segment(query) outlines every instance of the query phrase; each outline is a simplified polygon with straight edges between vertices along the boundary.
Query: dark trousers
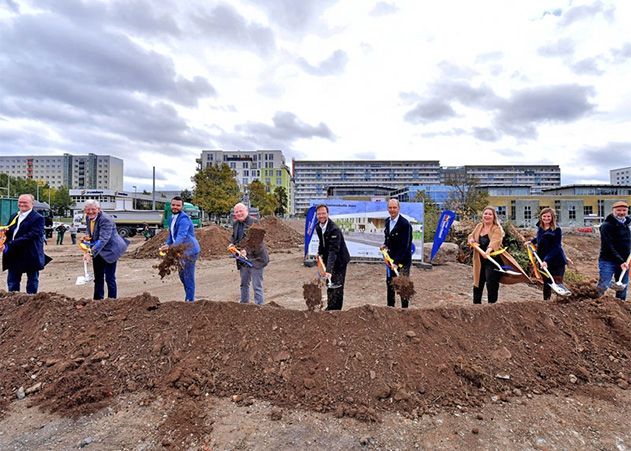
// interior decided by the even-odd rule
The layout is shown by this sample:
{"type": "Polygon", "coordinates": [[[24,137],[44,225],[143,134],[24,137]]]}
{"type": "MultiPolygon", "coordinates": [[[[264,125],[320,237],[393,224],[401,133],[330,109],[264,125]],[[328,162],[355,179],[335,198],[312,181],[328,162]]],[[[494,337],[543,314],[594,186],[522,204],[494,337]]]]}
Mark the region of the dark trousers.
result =
{"type": "Polygon", "coordinates": [[[108,263],[100,256],[93,257],[94,281],[94,293],[93,300],[100,300],[104,298],[104,285],[107,284],[108,294],[108,298],[115,299],[117,295],[116,274],[115,276],[117,262],[108,263]]]}
{"type": "Polygon", "coordinates": [[[336,267],[332,273],[331,281],[333,285],[340,285],[340,288],[331,289],[327,289],[327,306],[326,310],[341,310],[343,305],[344,287],[346,271],[347,266],[346,265],[341,268],[337,269],[336,267]]]}
{"type": "Polygon", "coordinates": [[[486,262],[484,258],[481,264],[480,275],[478,287],[473,287],[473,304],[481,304],[483,290],[486,283],[487,289],[488,303],[494,303],[498,301],[499,285],[499,280],[501,276],[498,271],[495,270],[495,266],[490,262],[486,262]]]}
{"type": "MultiPolygon", "coordinates": [[[[387,306],[394,307],[396,298],[395,295],[395,290],[393,284],[393,280],[397,277],[392,270],[387,269],[387,276],[386,280],[387,290],[387,306]]],[[[398,270],[400,276],[409,276],[410,270],[410,266],[404,266],[398,270]]],[[[401,298],[401,308],[408,308],[409,303],[409,299],[401,298]]]]}
{"type": "Polygon", "coordinates": [[[59,245],[63,245],[63,241],[65,232],[57,232],[57,239],[56,244],[59,245]]]}
{"type": "MultiPolygon", "coordinates": [[[[548,267],[548,271],[550,272],[553,277],[554,281],[558,284],[563,282],[563,279],[565,270],[565,266],[555,268],[551,267],[548,267]]],[[[543,298],[545,300],[550,300],[552,293],[552,289],[545,276],[544,275],[543,298]]]]}
{"type": "MultiPolygon", "coordinates": [[[[19,292],[21,283],[22,276],[25,272],[18,272],[8,269],[7,281],[8,291],[13,292],[19,292]]],[[[38,289],[39,275],[39,271],[35,271],[31,272],[26,272],[27,276],[26,292],[29,294],[33,294],[37,293],[38,289]]]]}
{"type": "Polygon", "coordinates": [[[77,234],[76,233],[72,233],[70,234],[72,243],[74,246],[76,243],[77,234]]]}

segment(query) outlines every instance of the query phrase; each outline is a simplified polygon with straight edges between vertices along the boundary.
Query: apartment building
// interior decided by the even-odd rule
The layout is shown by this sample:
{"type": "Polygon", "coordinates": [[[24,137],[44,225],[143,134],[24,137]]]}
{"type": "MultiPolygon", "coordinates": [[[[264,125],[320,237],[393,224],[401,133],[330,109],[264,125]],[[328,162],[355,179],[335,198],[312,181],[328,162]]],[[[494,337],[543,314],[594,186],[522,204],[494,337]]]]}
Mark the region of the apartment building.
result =
{"type": "Polygon", "coordinates": [[[631,184],[631,167],[626,167],[622,168],[614,169],[610,170],[610,183],[613,185],[627,185],[631,184]]]}
{"type": "Polygon", "coordinates": [[[498,186],[526,186],[530,187],[530,194],[536,194],[540,193],[545,189],[557,187],[561,185],[561,174],[559,165],[467,165],[458,167],[447,167],[443,168],[443,183],[451,176],[462,174],[476,179],[478,184],[489,187],[498,186]]]}
{"type": "Polygon", "coordinates": [[[231,151],[219,150],[203,150],[199,159],[197,159],[198,169],[203,169],[213,165],[226,164],[235,171],[235,177],[241,191],[246,195],[248,185],[257,179],[265,185],[268,192],[273,192],[278,185],[284,187],[288,196],[288,203],[287,208],[290,213],[293,202],[293,191],[291,174],[282,151],[278,150],[231,151]]]}
{"type": "Polygon", "coordinates": [[[62,155],[30,156],[0,156],[0,173],[6,173],[13,177],[19,177],[42,181],[47,183],[51,186],[57,188],[65,186],[71,189],[100,189],[123,190],[123,160],[109,155],[97,155],[92,153],[85,155],[71,155],[66,153],[62,155]]]}
{"type": "Polygon", "coordinates": [[[331,197],[341,197],[352,196],[360,194],[366,196],[385,196],[394,190],[415,184],[439,184],[441,179],[441,169],[439,161],[373,160],[344,160],[340,161],[330,160],[321,161],[305,160],[292,160],[294,180],[294,208],[296,213],[303,213],[310,205],[311,199],[331,197]]]}

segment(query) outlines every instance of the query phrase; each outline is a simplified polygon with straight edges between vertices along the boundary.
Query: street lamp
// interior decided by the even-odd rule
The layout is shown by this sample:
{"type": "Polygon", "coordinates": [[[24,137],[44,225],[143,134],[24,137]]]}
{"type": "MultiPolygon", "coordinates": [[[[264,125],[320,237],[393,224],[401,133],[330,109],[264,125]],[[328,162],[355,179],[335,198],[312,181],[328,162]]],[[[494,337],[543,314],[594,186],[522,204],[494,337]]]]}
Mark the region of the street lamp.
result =
{"type": "Polygon", "coordinates": [[[136,207],[135,209],[136,198],[137,190],[137,186],[132,186],[132,187],[134,190],[134,195],[133,202],[132,206],[135,211],[136,207]]]}

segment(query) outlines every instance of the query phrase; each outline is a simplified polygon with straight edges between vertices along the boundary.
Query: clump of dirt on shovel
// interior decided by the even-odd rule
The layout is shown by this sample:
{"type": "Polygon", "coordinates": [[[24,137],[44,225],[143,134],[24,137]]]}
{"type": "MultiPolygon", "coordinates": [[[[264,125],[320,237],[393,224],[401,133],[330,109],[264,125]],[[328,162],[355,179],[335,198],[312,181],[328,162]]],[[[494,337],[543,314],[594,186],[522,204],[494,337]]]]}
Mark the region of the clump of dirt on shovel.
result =
{"type": "Polygon", "coordinates": [[[393,278],[393,285],[395,292],[399,294],[403,299],[411,299],[416,293],[413,282],[409,277],[405,276],[401,276],[393,278]]]}
{"type": "Polygon", "coordinates": [[[303,296],[305,300],[307,307],[308,311],[313,311],[317,309],[321,309],[323,305],[322,300],[322,293],[320,284],[318,281],[303,283],[303,296]]]}
{"type": "Polygon", "coordinates": [[[161,279],[162,279],[173,272],[176,272],[181,270],[186,259],[185,252],[191,245],[187,243],[185,244],[181,244],[170,246],[167,251],[161,262],[153,267],[157,269],[161,279]]]}
{"type": "Polygon", "coordinates": [[[258,224],[254,224],[253,226],[248,229],[244,240],[239,245],[247,250],[255,250],[260,248],[263,242],[266,232],[262,225],[258,224]]]}

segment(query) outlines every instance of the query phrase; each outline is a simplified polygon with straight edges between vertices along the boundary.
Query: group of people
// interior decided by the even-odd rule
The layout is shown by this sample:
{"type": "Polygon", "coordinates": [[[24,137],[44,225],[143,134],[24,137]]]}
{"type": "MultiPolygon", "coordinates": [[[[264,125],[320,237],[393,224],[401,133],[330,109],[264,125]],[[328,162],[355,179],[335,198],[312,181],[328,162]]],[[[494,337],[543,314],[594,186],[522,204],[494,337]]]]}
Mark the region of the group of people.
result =
{"type": "MultiPolygon", "coordinates": [[[[598,262],[599,278],[596,288],[602,297],[613,281],[620,280],[624,287],[616,292],[615,296],[622,301],[626,299],[629,276],[629,263],[631,255],[631,219],[628,215],[628,204],[622,200],[613,204],[612,211],[600,226],[600,236],[601,244],[598,262]]],[[[473,254],[473,303],[481,304],[483,291],[486,285],[488,303],[497,303],[501,274],[491,260],[501,250],[504,231],[499,222],[495,207],[489,206],[482,211],[482,220],[468,237],[468,244],[478,246],[483,252],[473,254]]],[[[555,211],[550,208],[545,208],[540,211],[535,238],[524,244],[534,246],[537,254],[541,260],[541,268],[548,271],[556,284],[562,284],[567,264],[571,262],[565,253],[562,244],[562,231],[558,225],[555,211]]],[[[543,300],[550,300],[552,293],[551,283],[543,283],[543,300]]]]}
{"type": "MultiPolygon", "coordinates": [[[[33,210],[34,197],[23,193],[18,200],[18,212],[12,216],[4,228],[5,242],[0,241],[0,250],[3,254],[3,270],[8,270],[7,283],[8,291],[19,291],[23,274],[27,276],[26,292],[32,294],[38,291],[39,273],[51,259],[44,254],[44,218],[33,210]]],[[[104,299],[106,286],[108,298],[117,298],[116,268],[118,260],[127,249],[129,242],[118,234],[113,219],[101,209],[97,200],[87,200],[84,205],[86,228],[84,260],[92,262],[94,273],[94,300],[104,299]]],[[[598,263],[599,273],[598,289],[602,296],[612,282],[620,278],[625,287],[615,293],[619,299],[626,300],[631,246],[631,219],[628,215],[628,204],[622,200],[613,204],[612,213],[608,215],[600,228],[601,245],[598,263]]],[[[473,256],[473,302],[480,305],[485,285],[489,304],[498,301],[501,274],[490,259],[502,251],[504,232],[494,207],[489,206],[482,211],[482,218],[468,238],[469,244],[480,249],[473,256]]],[[[234,217],[232,243],[238,250],[236,264],[240,274],[240,303],[250,303],[250,287],[254,288],[254,302],[259,305],[264,304],[263,272],[269,261],[268,250],[263,242],[252,245],[247,239],[249,229],[258,222],[243,203],[237,203],[232,210],[234,217]]],[[[326,278],[332,282],[327,290],[327,310],[341,310],[343,305],[345,278],[350,256],[342,231],[329,216],[328,205],[322,204],[316,207],[318,246],[318,253],[325,265],[326,278]]],[[[195,301],[195,266],[201,250],[191,219],[183,210],[183,199],[177,196],[170,203],[172,215],[167,240],[160,250],[166,253],[171,247],[180,246],[179,278],[184,288],[185,302],[195,301]]],[[[386,284],[388,306],[395,307],[395,277],[409,276],[413,256],[412,228],[410,222],[401,214],[399,201],[391,198],[387,204],[389,217],[385,221],[383,249],[387,251],[397,272],[387,269],[386,284]]],[[[549,272],[556,283],[562,283],[568,259],[562,247],[562,232],[553,209],[545,208],[540,212],[536,236],[530,241],[541,260],[541,267],[549,272]]],[[[544,282],[543,299],[550,299],[552,292],[550,284],[544,282]]],[[[401,308],[409,307],[409,299],[401,296],[401,308]]]]}

